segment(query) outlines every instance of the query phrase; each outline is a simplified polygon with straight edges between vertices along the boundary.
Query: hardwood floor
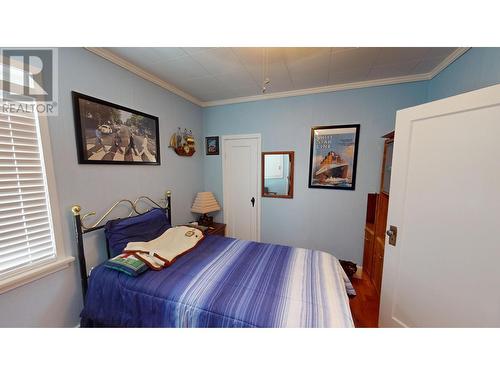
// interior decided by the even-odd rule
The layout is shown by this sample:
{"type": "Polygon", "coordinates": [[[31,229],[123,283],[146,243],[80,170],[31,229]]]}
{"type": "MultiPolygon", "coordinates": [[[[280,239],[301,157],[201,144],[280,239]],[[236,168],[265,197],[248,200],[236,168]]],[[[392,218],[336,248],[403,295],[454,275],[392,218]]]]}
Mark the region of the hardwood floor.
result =
{"type": "Polygon", "coordinates": [[[353,278],[352,283],[358,295],[354,298],[350,299],[350,306],[356,328],[378,328],[379,301],[379,296],[374,287],[368,279],[359,279],[353,278]]]}

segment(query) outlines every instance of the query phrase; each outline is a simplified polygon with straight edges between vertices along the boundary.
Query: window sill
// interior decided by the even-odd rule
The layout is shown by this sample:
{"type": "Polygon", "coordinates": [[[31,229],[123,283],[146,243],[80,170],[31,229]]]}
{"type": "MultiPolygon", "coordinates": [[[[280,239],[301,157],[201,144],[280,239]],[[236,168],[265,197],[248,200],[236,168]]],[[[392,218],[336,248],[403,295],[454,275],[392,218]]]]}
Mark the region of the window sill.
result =
{"type": "Polygon", "coordinates": [[[0,280],[0,294],[4,293],[21,286],[42,278],[51,274],[59,271],[68,267],[75,259],[74,257],[65,257],[63,258],[59,258],[54,261],[40,266],[20,274],[14,275],[3,280],[0,280]]]}

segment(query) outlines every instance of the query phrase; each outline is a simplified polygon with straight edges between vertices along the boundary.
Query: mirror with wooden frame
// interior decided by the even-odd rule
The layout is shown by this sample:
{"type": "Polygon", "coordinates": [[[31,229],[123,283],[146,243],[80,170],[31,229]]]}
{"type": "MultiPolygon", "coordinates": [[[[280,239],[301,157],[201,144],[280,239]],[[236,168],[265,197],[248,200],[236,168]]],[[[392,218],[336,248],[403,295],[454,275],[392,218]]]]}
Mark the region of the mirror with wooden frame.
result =
{"type": "Polygon", "coordinates": [[[294,165],[294,151],[277,151],[273,152],[262,152],[262,196],[272,198],[293,198],[293,187],[294,165]]]}

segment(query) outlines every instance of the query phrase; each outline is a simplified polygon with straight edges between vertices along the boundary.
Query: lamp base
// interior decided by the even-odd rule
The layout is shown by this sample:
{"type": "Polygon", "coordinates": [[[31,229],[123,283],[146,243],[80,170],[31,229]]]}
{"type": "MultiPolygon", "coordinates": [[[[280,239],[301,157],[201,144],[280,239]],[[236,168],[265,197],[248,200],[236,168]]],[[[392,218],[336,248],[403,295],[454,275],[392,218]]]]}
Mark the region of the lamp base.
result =
{"type": "Polygon", "coordinates": [[[213,225],[213,217],[211,216],[206,215],[208,214],[202,214],[198,220],[198,224],[204,226],[209,226],[213,225]]]}

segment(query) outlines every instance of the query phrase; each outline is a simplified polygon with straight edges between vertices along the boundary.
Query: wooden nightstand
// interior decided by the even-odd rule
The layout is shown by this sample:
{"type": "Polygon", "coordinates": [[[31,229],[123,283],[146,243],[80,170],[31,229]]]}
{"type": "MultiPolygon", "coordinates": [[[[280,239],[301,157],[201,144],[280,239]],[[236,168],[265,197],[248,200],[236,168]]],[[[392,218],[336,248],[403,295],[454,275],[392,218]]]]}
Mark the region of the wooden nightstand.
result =
{"type": "Polygon", "coordinates": [[[209,235],[214,235],[225,236],[225,232],[226,224],[220,223],[216,223],[214,222],[213,224],[209,226],[209,228],[205,233],[209,235]]]}

